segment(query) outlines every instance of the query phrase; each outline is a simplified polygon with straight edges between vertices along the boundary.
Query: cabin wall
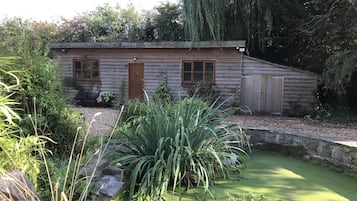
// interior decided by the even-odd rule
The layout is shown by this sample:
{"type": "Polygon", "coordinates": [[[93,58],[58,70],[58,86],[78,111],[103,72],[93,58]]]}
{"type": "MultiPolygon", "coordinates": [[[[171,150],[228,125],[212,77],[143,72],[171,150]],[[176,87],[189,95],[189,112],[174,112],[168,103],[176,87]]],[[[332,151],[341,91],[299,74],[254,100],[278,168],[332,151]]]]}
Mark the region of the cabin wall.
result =
{"type": "MultiPolygon", "coordinates": [[[[73,88],[79,89],[80,88],[97,93],[104,91],[112,91],[119,99],[121,86],[124,82],[124,98],[128,98],[128,69],[129,63],[144,63],[144,88],[150,99],[153,97],[155,89],[159,86],[164,76],[167,75],[168,86],[175,102],[181,97],[187,96],[187,89],[181,86],[181,72],[183,60],[215,60],[216,67],[215,76],[215,80],[221,95],[221,101],[231,100],[226,103],[227,107],[233,102],[240,103],[242,78],[249,76],[260,76],[266,79],[273,78],[279,78],[274,80],[275,84],[282,82],[281,92],[282,96],[281,111],[285,113],[295,112],[297,110],[311,111],[316,102],[317,76],[313,74],[264,61],[244,55],[242,63],[241,54],[234,48],[210,48],[176,49],[172,48],[164,49],[127,49],[121,48],[105,49],[101,48],[91,49],[67,49],[63,52],[59,49],[54,49],[54,54],[59,63],[59,67],[65,79],[65,83],[68,93],[73,94],[77,92],[73,88]],[[72,66],[73,58],[84,58],[99,59],[100,67],[100,79],[97,81],[73,81],[72,77],[73,75],[72,66]]],[[[269,107],[268,102],[265,107],[269,107]]]]}
{"type": "Polygon", "coordinates": [[[187,96],[187,89],[181,86],[181,69],[183,60],[216,60],[216,83],[220,91],[221,101],[228,99],[233,95],[239,94],[240,84],[240,72],[241,58],[239,53],[233,48],[212,49],[205,48],[201,49],[69,49],[65,52],[58,50],[54,52],[59,63],[59,67],[65,79],[67,92],[73,94],[77,92],[71,86],[75,88],[81,88],[93,92],[110,91],[114,92],[117,97],[120,96],[120,87],[123,81],[125,85],[125,98],[128,98],[128,63],[144,63],[144,88],[150,98],[152,98],[155,90],[160,84],[164,76],[167,75],[168,86],[175,101],[182,97],[187,96]],[[73,58],[91,58],[100,60],[100,81],[73,81],[72,62],[73,58]]]}
{"type": "Polygon", "coordinates": [[[283,113],[289,113],[308,112],[312,111],[314,106],[316,103],[317,81],[317,76],[311,73],[306,72],[288,68],[286,67],[252,58],[253,57],[244,57],[243,61],[243,76],[256,75],[264,75],[279,76],[283,78],[283,87],[282,91],[283,97],[283,113]]]}

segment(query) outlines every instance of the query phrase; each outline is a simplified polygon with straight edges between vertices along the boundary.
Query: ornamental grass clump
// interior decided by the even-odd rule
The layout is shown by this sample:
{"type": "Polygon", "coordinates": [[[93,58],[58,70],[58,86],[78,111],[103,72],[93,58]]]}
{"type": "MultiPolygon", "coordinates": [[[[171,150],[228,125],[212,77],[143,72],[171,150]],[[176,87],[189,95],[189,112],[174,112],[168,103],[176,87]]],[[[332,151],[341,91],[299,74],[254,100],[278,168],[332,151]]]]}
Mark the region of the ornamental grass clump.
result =
{"type": "Polygon", "coordinates": [[[201,101],[193,99],[186,99],[179,102],[175,105],[166,105],[164,108],[161,104],[147,103],[146,115],[140,118],[139,122],[136,126],[129,129],[123,129],[120,135],[127,136],[119,141],[116,152],[117,158],[112,162],[120,163],[122,168],[129,173],[129,195],[130,199],[141,200],[162,200],[165,193],[169,190],[175,191],[177,187],[184,187],[187,189],[191,187],[202,187],[207,195],[213,196],[209,189],[213,183],[215,177],[227,175],[232,167],[223,162],[234,154],[238,156],[245,154],[244,147],[248,146],[247,139],[243,133],[234,131],[231,126],[221,125],[224,119],[224,115],[214,108],[208,106],[201,101]]]}

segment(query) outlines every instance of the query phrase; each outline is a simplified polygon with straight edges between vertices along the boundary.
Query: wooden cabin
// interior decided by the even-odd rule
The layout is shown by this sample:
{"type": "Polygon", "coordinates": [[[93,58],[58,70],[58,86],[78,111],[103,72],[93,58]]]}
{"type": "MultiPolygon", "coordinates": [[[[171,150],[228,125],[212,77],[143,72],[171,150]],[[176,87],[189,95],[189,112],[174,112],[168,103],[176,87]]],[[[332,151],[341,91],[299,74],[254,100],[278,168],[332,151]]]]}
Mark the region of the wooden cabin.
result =
{"type": "Polygon", "coordinates": [[[209,83],[217,86],[222,100],[231,99],[230,103],[235,103],[256,113],[270,113],[279,114],[293,112],[297,109],[307,112],[312,110],[316,102],[317,76],[312,73],[272,63],[244,55],[245,41],[224,41],[220,42],[207,41],[203,42],[122,42],[100,43],[55,43],[50,45],[55,58],[59,64],[59,68],[64,78],[67,93],[77,93],[83,91],[95,94],[106,91],[113,92],[117,98],[121,96],[132,99],[136,98],[143,99],[145,90],[149,97],[153,96],[155,90],[160,84],[166,75],[167,83],[174,101],[186,96],[189,87],[196,83],[209,83]]]}

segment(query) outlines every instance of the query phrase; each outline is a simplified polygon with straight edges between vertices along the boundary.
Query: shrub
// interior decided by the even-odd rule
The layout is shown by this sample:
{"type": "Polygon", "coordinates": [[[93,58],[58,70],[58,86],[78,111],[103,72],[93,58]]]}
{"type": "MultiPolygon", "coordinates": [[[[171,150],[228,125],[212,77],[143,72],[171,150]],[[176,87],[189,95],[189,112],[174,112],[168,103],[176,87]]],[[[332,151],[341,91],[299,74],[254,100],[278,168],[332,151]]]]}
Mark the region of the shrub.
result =
{"type": "Polygon", "coordinates": [[[129,122],[133,121],[139,117],[141,116],[145,116],[147,108],[145,103],[141,102],[138,100],[128,100],[124,105],[124,111],[122,117],[122,121],[125,122],[129,122]]]}
{"type": "Polygon", "coordinates": [[[167,85],[167,77],[165,76],[162,81],[158,88],[155,89],[154,96],[154,101],[163,104],[170,104],[172,100],[172,98],[169,89],[167,85]]]}
{"type": "Polygon", "coordinates": [[[111,105],[113,104],[114,97],[114,93],[112,92],[100,92],[98,97],[97,99],[97,103],[101,103],[111,105]]]}
{"type": "Polygon", "coordinates": [[[214,179],[217,175],[227,175],[229,171],[232,167],[224,164],[223,160],[229,158],[232,153],[238,154],[245,154],[244,148],[247,144],[246,137],[243,133],[233,131],[232,127],[220,125],[224,119],[217,114],[217,110],[208,106],[202,102],[192,99],[188,99],[180,102],[173,106],[162,107],[160,104],[148,103],[146,107],[146,115],[138,120],[138,124],[128,129],[123,129],[121,134],[128,137],[118,141],[117,158],[112,161],[115,163],[120,163],[126,172],[130,172],[129,179],[130,186],[129,197],[139,200],[147,200],[148,197],[152,200],[160,200],[169,187],[174,191],[177,186],[185,185],[188,188],[195,186],[202,186],[205,190],[205,194],[210,193],[209,188],[213,183],[214,179]]]}
{"type": "Polygon", "coordinates": [[[37,180],[37,176],[40,171],[40,166],[41,162],[37,157],[39,147],[44,144],[46,140],[44,137],[36,136],[24,136],[20,135],[22,129],[16,124],[20,120],[20,116],[16,112],[19,105],[18,103],[11,99],[13,92],[19,85],[19,81],[17,76],[8,70],[8,65],[12,62],[7,58],[0,58],[0,172],[9,172],[17,169],[22,172],[36,184],[37,180]],[[15,85],[8,84],[4,79],[7,76],[14,80],[15,85]]]}
{"type": "MultiPolygon", "coordinates": [[[[19,103],[18,107],[22,110],[18,112],[24,120],[18,124],[23,128],[22,135],[33,135],[33,127],[27,115],[39,118],[42,127],[36,131],[40,134],[49,136],[57,144],[47,143],[48,148],[55,154],[60,156],[68,154],[70,150],[63,145],[69,145],[68,141],[73,142],[74,137],[79,121],[75,119],[71,112],[68,108],[67,101],[62,90],[61,82],[61,78],[57,72],[57,65],[52,59],[48,57],[49,50],[39,37],[34,32],[34,28],[29,22],[16,19],[7,21],[3,26],[3,37],[0,43],[0,55],[10,55],[15,57],[8,65],[13,71],[22,72],[17,74],[18,78],[20,82],[12,97],[15,101],[19,103]]],[[[11,76],[5,76],[4,79],[11,79],[11,76]]]]}
{"type": "Polygon", "coordinates": [[[210,105],[214,103],[219,97],[220,95],[219,90],[217,86],[213,84],[203,83],[199,83],[194,85],[190,88],[189,87],[188,93],[190,97],[194,97],[197,98],[210,105]]]}

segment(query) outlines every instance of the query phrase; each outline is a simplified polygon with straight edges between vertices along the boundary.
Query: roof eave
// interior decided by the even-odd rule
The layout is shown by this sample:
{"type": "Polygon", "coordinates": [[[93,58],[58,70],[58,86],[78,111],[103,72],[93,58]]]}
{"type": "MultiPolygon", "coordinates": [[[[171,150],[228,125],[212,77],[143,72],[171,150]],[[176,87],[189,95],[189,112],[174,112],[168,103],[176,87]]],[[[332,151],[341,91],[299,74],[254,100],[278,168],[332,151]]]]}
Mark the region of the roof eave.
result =
{"type": "Polygon", "coordinates": [[[51,46],[52,49],[59,49],[63,48],[76,49],[92,49],[101,48],[108,49],[112,48],[127,49],[158,49],[165,48],[169,49],[186,48],[234,48],[245,47],[245,40],[239,41],[207,41],[193,42],[189,41],[181,42],[93,42],[95,43],[88,42],[84,42],[62,43],[52,43],[51,46]]]}

